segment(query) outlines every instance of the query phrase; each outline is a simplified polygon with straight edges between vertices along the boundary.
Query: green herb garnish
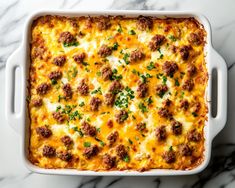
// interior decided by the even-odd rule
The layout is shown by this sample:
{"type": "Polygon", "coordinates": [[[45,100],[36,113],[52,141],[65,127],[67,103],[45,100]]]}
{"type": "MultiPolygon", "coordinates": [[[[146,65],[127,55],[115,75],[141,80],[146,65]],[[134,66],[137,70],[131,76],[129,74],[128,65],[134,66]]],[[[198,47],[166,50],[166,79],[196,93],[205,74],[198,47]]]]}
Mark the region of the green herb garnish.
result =
{"type": "Polygon", "coordinates": [[[176,37],[174,35],[170,35],[168,38],[172,41],[175,42],[176,41],[176,37]]]}
{"type": "Polygon", "coordinates": [[[144,103],[141,102],[141,104],[140,102],[138,106],[142,113],[148,112],[147,108],[144,104],[144,103]]]}
{"type": "Polygon", "coordinates": [[[150,63],[147,67],[148,70],[151,70],[155,68],[155,66],[153,62],[150,62],[150,63]]]}
{"type": "Polygon", "coordinates": [[[131,30],[127,33],[130,35],[135,35],[137,33],[133,30],[131,30]]]}
{"type": "Polygon", "coordinates": [[[69,43],[65,43],[64,41],[63,45],[64,47],[77,46],[80,44],[76,41],[69,43]]]}
{"type": "Polygon", "coordinates": [[[98,89],[92,91],[91,94],[97,94],[97,93],[101,95],[102,95],[101,87],[96,88],[98,89]]]}
{"type": "Polygon", "coordinates": [[[119,45],[118,44],[116,41],[113,45],[112,49],[115,50],[117,50],[119,45]]]}
{"type": "Polygon", "coordinates": [[[90,147],[91,145],[91,143],[89,142],[84,142],[84,147],[90,147]]]}

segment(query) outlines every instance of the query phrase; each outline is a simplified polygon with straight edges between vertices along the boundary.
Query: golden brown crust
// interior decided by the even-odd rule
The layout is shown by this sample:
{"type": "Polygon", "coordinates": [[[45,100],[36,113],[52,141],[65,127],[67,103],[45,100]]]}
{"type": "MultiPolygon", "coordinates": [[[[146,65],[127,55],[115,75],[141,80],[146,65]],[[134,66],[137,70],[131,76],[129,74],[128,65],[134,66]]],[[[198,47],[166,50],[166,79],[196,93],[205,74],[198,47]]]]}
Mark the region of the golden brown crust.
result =
{"type": "Polygon", "coordinates": [[[80,170],[92,170],[96,171],[113,170],[130,170],[145,171],[151,169],[169,169],[184,170],[193,169],[204,161],[204,134],[203,129],[207,120],[207,105],[204,97],[206,93],[208,78],[204,51],[206,34],[204,28],[193,18],[170,18],[162,19],[151,17],[128,18],[121,16],[95,17],[78,17],[72,18],[48,15],[40,17],[34,21],[32,26],[31,59],[29,85],[29,97],[30,135],[29,158],[32,163],[43,168],[72,168],[80,170]]]}

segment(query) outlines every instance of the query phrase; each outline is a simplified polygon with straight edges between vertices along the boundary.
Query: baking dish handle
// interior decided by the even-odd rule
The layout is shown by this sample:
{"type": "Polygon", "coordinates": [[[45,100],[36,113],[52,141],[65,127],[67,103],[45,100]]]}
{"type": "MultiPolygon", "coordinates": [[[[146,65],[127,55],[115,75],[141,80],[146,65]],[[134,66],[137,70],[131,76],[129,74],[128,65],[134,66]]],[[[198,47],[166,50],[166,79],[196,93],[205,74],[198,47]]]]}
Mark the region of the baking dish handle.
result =
{"type": "Polygon", "coordinates": [[[213,69],[216,69],[217,71],[217,85],[218,83],[217,92],[217,113],[216,117],[212,117],[211,113],[211,124],[210,131],[212,138],[213,139],[224,127],[226,123],[227,117],[227,79],[228,81],[227,74],[227,65],[225,61],[222,57],[222,56],[217,53],[214,49],[211,50],[212,54],[211,58],[212,66],[211,73],[213,69]]]}
{"type": "MultiPolygon", "coordinates": [[[[22,120],[23,108],[23,104],[21,104],[20,109],[18,113],[15,112],[14,106],[16,101],[15,100],[14,102],[16,93],[15,92],[15,85],[20,82],[22,87],[21,90],[22,92],[24,87],[23,76],[21,76],[20,80],[16,81],[15,77],[16,69],[18,66],[23,73],[23,54],[21,48],[18,48],[8,59],[6,65],[6,93],[5,110],[7,122],[16,132],[20,134],[22,130],[21,122],[22,120]]],[[[20,99],[17,98],[17,101],[23,101],[22,98],[20,99]]],[[[21,97],[24,97],[22,93],[21,97]]]]}

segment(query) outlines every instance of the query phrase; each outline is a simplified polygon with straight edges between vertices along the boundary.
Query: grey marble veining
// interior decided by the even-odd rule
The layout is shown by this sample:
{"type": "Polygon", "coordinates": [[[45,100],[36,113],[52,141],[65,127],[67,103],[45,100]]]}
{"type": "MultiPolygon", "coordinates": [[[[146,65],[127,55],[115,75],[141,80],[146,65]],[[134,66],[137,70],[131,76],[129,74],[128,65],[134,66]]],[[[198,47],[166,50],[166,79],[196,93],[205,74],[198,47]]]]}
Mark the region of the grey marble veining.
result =
{"type": "Polygon", "coordinates": [[[2,0],[0,3],[0,79],[2,84],[0,84],[0,117],[1,121],[0,128],[0,188],[30,187],[53,187],[59,188],[66,187],[83,188],[96,187],[119,188],[162,187],[186,188],[213,187],[230,188],[235,187],[235,111],[235,100],[234,96],[235,92],[235,55],[234,51],[235,37],[235,1],[233,0],[169,0],[108,0],[60,0],[54,1],[42,0],[38,1],[26,0],[2,0]],[[89,177],[67,176],[54,176],[35,174],[27,170],[22,164],[20,154],[20,138],[7,124],[4,116],[5,78],[5,63],[10,54],[20,45],[22,38],[23,26],[28,15],[35,10],[44,9],[59,9],[61,8],[79,10],[125,9],[136,10],[163,10],[193,11],[200,12],[208,17],[211,23],[212,29],[212,40],[215,48],[225,59],[229,68],[229,95],[228,120],[225,129],[218,135],[214,141],[211,163],[202,173],[190,176],[170,177],[89,177]]]}

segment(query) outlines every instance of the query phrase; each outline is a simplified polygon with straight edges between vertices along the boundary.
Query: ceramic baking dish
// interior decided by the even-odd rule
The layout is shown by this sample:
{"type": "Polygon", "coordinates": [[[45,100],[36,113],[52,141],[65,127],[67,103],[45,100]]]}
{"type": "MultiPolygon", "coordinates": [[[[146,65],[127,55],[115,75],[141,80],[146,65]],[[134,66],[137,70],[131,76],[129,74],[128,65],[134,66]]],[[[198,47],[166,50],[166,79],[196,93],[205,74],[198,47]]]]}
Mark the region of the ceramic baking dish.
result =
{"type": "Polygon", "coordinates": [[[24,164],[32,171],[37,173],[50,174],[73,175],[115,175],[119,176],[136,175],[160,176],[163,175],[186,175],[198,173],[204,169],[208,164],[210,159],[212,140],[222,129],[225,126],[227,114],[227,68],[224,59],[213,49],[211,41],[211,31],[209,22],[205,17],[199,14],[186,12],[171,12],[149,11],[72,11],[41,11],[33,14],[27,20],[23,34],[23,40],[20,46],[9,58],[6,65],[6,117],[9,125],[19,133],[21,137],[21,151],[24,164]],[[149,171],[142,172],[134,171],[106,171],[102,172],[88,171],[81,171],[74,169],[42,169],[32,164],[28,159],[29,129],[30,121],[29,123],[27,104],[26,100],[27,94],[27,89],[30,60],[30,39],[31,25],[33,20],[42,15],[80,16],[119,15],[131,17],[136,17],[140,15],[153,16],[161,18],[170,17],[178,18],[185,17],[193,17],[199,21],[204,27],[207,33],[205,52],[205,57],[209,75],[207,91],[205,97],[208,102],[208,121],[204,128],[205,145],[204,160],[199,166],[191,170],[177,170],[157,169],[153,169],[149,171]],[[218,75],[217,86],[218,89],[217,94],[217,113],[216,117],[212,117],[212,104],[211,100],[212,96],[212,70],[216,70],[218,75]],[[16,84],[21,84],[21,91],[20,98],[14,96],[19,94],[14,92],[16,84]],[[21,75],[20,80],[15,81],[15,71],[18,66],[20,69],[21,75]],[[21,104],[19,113],[14,112],[14,104],[16,103],[21,104]]]}

